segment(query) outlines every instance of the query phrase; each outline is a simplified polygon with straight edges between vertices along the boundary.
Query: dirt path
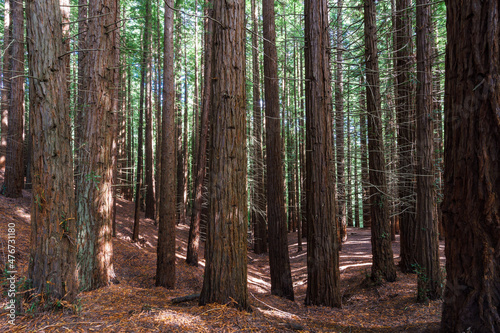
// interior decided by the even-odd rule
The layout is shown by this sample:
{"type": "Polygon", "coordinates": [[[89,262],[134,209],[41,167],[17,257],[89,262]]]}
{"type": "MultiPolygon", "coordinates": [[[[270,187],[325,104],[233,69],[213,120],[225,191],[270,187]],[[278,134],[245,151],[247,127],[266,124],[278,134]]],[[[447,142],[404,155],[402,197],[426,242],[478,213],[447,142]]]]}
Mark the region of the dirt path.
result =
{"type": "MultiPolygon", "coordinates": [[[[248,277],[250,301],[254,311],[250,313],[239,312],[227,305],[213,305],[199,307],[195,301],[172,305],[171,298],[197,293],[201,290],[204,264],[203,259],[198,267],[188,266],[185,262],[188,234],[188,225],[177,226],[177,263],[176,268],[177,286],[174,291],[154,286],[156,258],[157,229],[152,220],[142,219],[140,233],[142,242],[130,243],[133,220],[133,203],[119,199],[117,206],[117,237],[114,242],[115,260],[115,270],[120,283],[89,292],[83,292],[76,313],[69,311],[46,311],[35,314],[37,307],[18,317],[14,328],[7,324],[5,311],[0,316],[0,330],[16,332],[88,331],[113,332],[285,332],[294,331],[317,332],[434,332],[439,328],[441,301],[436,301],[425,304],[415,303],[416,279],[414,275],[406,275],[398,272],[398,281],[380,286],[364,287],[362,282],[370,271],[371,261],[370,230],[348,228],[348,240],[343,246],[340,257],[342,309],[335,309],[303,305],[307,283],[305,240],[303,240],[303,251],[297,253],[297,234],[289,233],[289,247],[296,300],[292,302],[270,295],[270,280],[267,254],[257,255],[248,251],[248,277]]],[[[10,199],[0,196],[0,216],[4,227],[10,221],[16,221],[18,234],[18,259],[19,269],[25,276],[29,255],[29,193],[25,192],[24,199],[10,199]]],[[[397,240],[392,244],[397,262],[399,255],[399,244],[397,240]]],[[[6,233],[2,232],[2,247],[5,243],[6,233]]]]}

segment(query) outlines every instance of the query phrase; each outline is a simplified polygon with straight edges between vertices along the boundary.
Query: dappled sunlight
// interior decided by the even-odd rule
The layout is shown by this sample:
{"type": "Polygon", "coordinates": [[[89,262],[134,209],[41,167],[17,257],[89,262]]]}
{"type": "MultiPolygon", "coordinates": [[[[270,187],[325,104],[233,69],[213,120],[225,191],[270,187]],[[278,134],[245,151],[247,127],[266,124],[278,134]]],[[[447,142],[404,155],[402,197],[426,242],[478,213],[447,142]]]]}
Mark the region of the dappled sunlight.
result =
{"type": "Polygon", "coordinates": [[[188,314],[176,311],[165,309],[166,310],[161,310],[153,316],[153,320],[167,325],[172,324],[178,329],[193,330],[199,331],[201,329],[208,329],[206,323],[198,316],[188,314]]]}

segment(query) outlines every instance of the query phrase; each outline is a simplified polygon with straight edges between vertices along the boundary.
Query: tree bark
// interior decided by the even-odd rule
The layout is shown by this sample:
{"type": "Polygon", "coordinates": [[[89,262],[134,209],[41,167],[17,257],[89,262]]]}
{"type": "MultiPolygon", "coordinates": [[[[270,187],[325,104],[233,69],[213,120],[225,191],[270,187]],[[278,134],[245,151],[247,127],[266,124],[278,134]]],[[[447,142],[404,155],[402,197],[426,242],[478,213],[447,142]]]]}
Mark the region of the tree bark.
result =
{"type": "Polygon", "coordinates": [[[61,24],[61,13],[58,1],[27,0],[27,32],[29,71],[30,79],[30,124],[33,135],[33,145],[38,148],[33,151],[33,193],[31,223],[31,242],[28,275],[33,285],[35,294],[45,293],[52,297],[73,302],[78,291],[76,267],[76,234],[73,168],[72,162],[70,114],[65,92],[67,87],[65,59],[60,57],[64,52],[61,24]]]}
{"type": "Polygon", "coordinates": [[[160,206],[159,204],[160,214],[158,236],[156,281],[156,286],[162,286],[171,289],[175,287],[175,227],[177,218],[176,195],[175,197],[177,183],[176,176],[176,144],[175,121],[175,90],[173,44],[173,29],[174,23],[173,0],[165,0],[164,30],[163,89],[163,99],[161,157],[161,175],[160,206]]]}
{"type": "Polygon", "coordinates": [[[307,0],[304,7],[305,21],[306,125],[306,173],[307,217],[307,262],[308,280],[305,304],[341,307],[339,263],[339,241],[337,234],[335,207],[335,163],[333,153],[331,77],[330,67],[328,19],[328,13],[327,0],[307,0]]]}
{"type": "Polygon", "coordinates": [[[209,219],[207,228],[206,261],[204,279],[200,299],[200,305],[214,302],[223,303],[232,302],[237,308],[249,309],[247,282],[247,201],[245,180],[247,175],[246,144],[246,110],[245,75],[245,31],[244,26],[245,2],[241,0],[227,2],[216,0],[213,7],[214,21],[220,23],[214,24],[212,59],[212,96],[211,107],[213,114],[211,125],[211,138],[209,219]]]}
{"type": "Polygon", "coordinates": [[[81,290],[91,290],[107,285],[115,279],[113,264],[112,219],[112,147],[114,140],[113,90],[116,89],[114,79],[118,64],[115,63],[114,34],[117,30],[116,13],[116,0],[89,0],[88,17],[93,18],[88,20],[87,48],[100,51],[89,51],[85,70],[88,92],[86,99],[87,110],[83,124],[83,148],[79,189],[80,193],[77,203],[77,209],[78,251],[77,258],[80,268],[79,273],[81,290]]]}
{"type": "Polygon", "coordinates": [[[24,115],[25,111],[24,102],[24,84],[25,80],[24,69],[24,12],[23,8],[24,0],[11,1],[12,37],[12,41],[10,61],[11,75],[10,79],[11,81],[8,117],[8,127],[6,159],[5,176],[5,196],[14,198],[21,197],[24,184],[24,154],[23,150],[24,146],[24,115]]]}
{"type": "Polygon", "coordinates": [[[446,245],[445,249],[447,276],[441,327],[441,332],[500,332],[500,326],[500,270],[498,258],[500,233],[500,169],[498,144],[500,140],[500,52],[499,47],[500,33],[498,1],[468,2],[446,1],[448,42],[446,54],[445,99],[445,174],[443,212],[446,245]]]}
{"type": "Polygon", "coordinates": [[[288,249],[287,224],[285,210],[285,194],[282,163],[281,146],[281,133],[279,105],[279,84],[277,70],[277,58],[274,1],[269,0],[263,0],[263,26],[264,48],[264,70],[266,130],[266,149],[267,191],[269,254],[271,281],[271,293],[292,300],[294,299],[293,286],[292,282],[288,249]]]}
{"type": "Polygon", "coordinates": [[[10,91],[10,62],[11,34],[10,4],[10,0],[5,0],[4,5],[4,22],[3,20],[4,27],[3,50],[3,59],[1,82],[1,100],[0,109],[1,115],[0,122],[1,120],[0,135],[0,171],[5,171],[5,164],[7,148],[8,120],[9,99],[10,91]]]}
{"type": "Polygon", "coordinates": [[[388,208],[387,187],[385,169],[384,148],[382,130],[380,84],[378,62],[376,30],[376,9],[375,0],[364,0],[365,43],[366,79],[367,86],[366,91],[368,122],[368,138],[370,189],[371,201],[371,238],[373,259],[371,279],[377,283],[383,279],[393,282],[396,278],[396,274],[390,237],[390,222],[388,216],[388,208]]]}
{"type": "Polygon", "coordinates": [[[438,223],[433,215],[435,199],[434,185],[433,144],[432,82],[430,36],[430,5],[429,0],[417,0],[416,18],[417,28],[417,80],[416,109],[417,129],[416,133],[417,189],[416,221],[416,243],[418,247],[416,253],[416,264],[414,268],[417,274],[417,300],[422,301],[429,299],[433,300],[441,298],[442,288],[442,281],[439,260],[438,223]]]}
{"type": "Polygon", "coordinates": [[[398,193],[400,206],[399,210],[400,226],[400,255],[401,259],[399,265],[402,272],[409,273],[414,271],[413,266],[416,262],[415,208],[414,169],[413,154],[415,142],[414,137],[414,131],[412,105],[413,86],[410,79],[411,71],[412,44],[411,37],[412,32],[411,21],[411,0],[397,0],[396,4],[395,31],[395,45],[396,99],[396,119],[398,126],[397,144],[398,156],[398,167],[400,171],[398,178],[398,193]]]}

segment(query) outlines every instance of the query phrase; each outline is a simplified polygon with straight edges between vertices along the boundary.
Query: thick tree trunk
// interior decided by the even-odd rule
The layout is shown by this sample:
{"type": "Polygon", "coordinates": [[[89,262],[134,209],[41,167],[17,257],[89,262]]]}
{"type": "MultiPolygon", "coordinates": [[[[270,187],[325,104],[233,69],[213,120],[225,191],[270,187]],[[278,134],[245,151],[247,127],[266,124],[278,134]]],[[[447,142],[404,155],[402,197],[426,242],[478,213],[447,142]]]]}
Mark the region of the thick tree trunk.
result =
{"type": "Polygon", "coordinates": [[[328,13],[327,0],[306,0],[304,8],[305,17],[306,115],[306,173],[307,217],[307,262],[308,280],[305,304],[341,307],[339,261],[339,241],[337,234],[335,207],[335,163],[333,153],[332,118],[332,102],[329,48],[328,13]]]}
{"type": "Polygon", "coordinates": [[[398,126],[397,144],[398,154],[398,166],[399,170],[398,184],[400,231],[400,255],[401,259],[399,265],[402,272],[409,273],[414,271],[413,265],[416,263],[415,214],[414,164],[413,160],[414,142],[414,126],[412,120],[413,86],[410,79],[411,71],[412,44],[411,37],[412,32],[411,23],[411,0],[397,0],[396,4],[395,31],[395,45],[396,99],[396,119],[398,126]]]}
{"type": "MultiPolygon", "coordinates": [[[[205,181],[207,158],[208,131],[209,127],[210,102],[212,90],[211,86],[212,78],[212,37],[213,25],[212,20],[207,18],[205,22],[205,53],[204,51],[205,61],[203,95],[200,131],[200,142],[198,147],[194,191],[194,198],[193,209],[190,227],[186,260],[188,264],[198,266],[198,262],[200,239],[200,228],[203,205],[203,197],[205,181]]],[[[207,0],[206,17],[212,17],[212,11],[210,8],[211,1],[207,0]]]]}
{"type": "Polygon", "coordinates": [[[116,13],[116,0],[89,0],[88,16],[93,18],[88,21],[87,47],[95,51],[89,52],[87,66],[85,72],[88,76],[86,100],[87,110],[84,120],[82,144],[83,148],[79,189],[80,193],[77,204],[78,256],[80,283],[80,290],[89,290],[107,285],[115,279],[113,264],[112,219],[112,147],[114,140],[114,121],[112,96],[115,85],[114,79],[118,64],[115,63],[114,34],[117,30],[116,13]]]}
{"type": "Polygon", "coordinates": [[[282,163],[281,146],[281,135],[279,107],[279,84],[277,70],[277,59],[274,1],[264,0],[263,5],[264,66],[264,70],[266,130],[266,149],[267,191],[269,254],[271,281],[271,293],[292,300],[294,299],[293,286],[292,282],[288,249],[287,224],[285,210],[285,194],[282,163]]]}
{"type": "Polygon", "coordinates": [[[52,297],[73,302],[78,291],[76,268],[76,234],[73,168],[72,161],[70,117],[68,104],[66,98],[66,70],[64,57],[60,57],[64,52],[59,3],[55,1],[37,0],[27,0],[27,10],[28,58],[31,78],[30,101],[30,124],[33,135],[33,143],[35,147],[33,158],[33,197],[32,204],[30,260],[28,274],[33,286],[35,294],[45,293],[52,297]],[[46,19],[43,21],[39,20],[40,16],[46,19]]]}
{"type": "Polygon", "coordinates": [[[416,133],[417,189],[416,224],[416,244],[418,244],[415,270],[417,274],[418,287],[417,300],[422,301],[441,298],[442,288],[442,281],[439,260],[438,223],[433,215],[435,202],[434,183],[433,148],[432,89],[431,54],[430,41],[430,5],[429,0],[417,0],[416,18],[417,26],[417,82],[416,109],[417,129],[416,133]]]}
{"type": "Polygon", "coordinates": [[[224,304],[230,302],[242,309],[249,309],[247,282],[247,207],[246,184],[247,169],[246,148],[246,115],[245,70],[245,31],[244,26],[245,4],[244,0],[236,0],[229,3],[221,0],[215,0],[213,8],[214,25],[213,42],[212,73],[218,73],[212,77],[212,97],[211,108],[213,113],[211,127],[210,189],[209,216],[207,229],[206,262],[203,286],[200,298],[200,305],[215,302],[224,304]]]}
{"type": "Polygon", "coordinates": [[[11,75],[11,81],[8,118],[8,127],[5,176],[5,196],[14,198],[22,196],[22,191],[24,184],[24,155],[23,151],[24,141],[24,115],[25,111],[24,102],[24,84],[25,80],[24,69],[24,15],[23,6],[24,0],[11,1],[12,37],[12,41],[10,61],[11,75]]]}
{"type": "Polygon", "coordinates": [[[5,0],[4,5],[4,19],[3,23],[4,25],[3,50],[3,58],[1,82],[1,96],[0,113],[1,111],[0,119],[1,123],[0,132],[0,171],[5,170],[5,163],[7,147],[8,121],[9,98],[10,92],[10,62],[11,34],[10,4],[10,0],[5,0]]]}
{"type": "Polygon", "coordinates": [[[161,157],[161,175],[160,206],[157,255],[156,285],[172,289],[175,285],[175,230],[177,210],[175,193],[177,184],[176,177],[176,145],[175,122],[175,98],[173,42],[173,29],[174,23],[173,0],[165,0],[164,30],[163,95],[163,99],[161,157]]]}
{"type": "Polygon", "coordinates": [[[499,265],[500,213],[500,172],[499,153],[500,131],[500,53],[499,49],[500,33],[498,1],[467,2],[447,1],[447,24],[448,44],[446,54],[445,103],[445,180],[443,212],[446,246],[445,250],[447,276],[441,327],[442,332],[500,332],[500,269],[499,265]]]}
{"type": "Polygon", "coordinates": [[[376,37],[376,9],[375,0],[364,0],[365,41],[366,79],[367,86],[366,91],[368,122],[368,138],[370,189],[371,201],[371,236],[373,260],[371,279],[377,283],[382,279],[393,282],[396,278],[396,274],[390,237],[390,224],[388,213],[387,182],[386,184],[384,149],[382,130],[380,86],[376,37]]]}

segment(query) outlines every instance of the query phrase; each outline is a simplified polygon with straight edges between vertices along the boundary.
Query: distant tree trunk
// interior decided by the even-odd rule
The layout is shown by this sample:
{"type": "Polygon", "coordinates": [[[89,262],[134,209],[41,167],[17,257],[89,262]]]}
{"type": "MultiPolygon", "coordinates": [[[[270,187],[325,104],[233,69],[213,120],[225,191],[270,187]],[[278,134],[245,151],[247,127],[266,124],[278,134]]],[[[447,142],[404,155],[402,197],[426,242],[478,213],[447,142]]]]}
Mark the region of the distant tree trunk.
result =
{"type": "Polygon", "coordinates": [[[24,19],[23,0],[11,1],[12,29],[12,41],[10,62],[11,74],[11,83],[8,118],[8,129],[6,158],[5,179],[5,195],[12,198],[21,197],[24,184],[24,154],[23,150],[24,144],[24,115],[25,111],[24,102],[24,84],[25,80],[24,69],[24,19]]]}
{"type": "Polygon", "coordinates": [[[145,131],[145,181],[146,188],[145,205],[145,217],[151,219],[155,220],[155,211],[156,207],[153,158],[153,122],[152,99],[152,79],[151,75],[152,71],[151,43],[152,45],[151,30],[151,0],[145,1],[146,10],[145,25],[143,59],[145,62],[145,131]]]}
{"type": "Polygon", "coordinates": [[[187,224],[188,193],[189,189],[189,147],[188,136],[189,126],[188,115],[189,111],[188,106],[189,106],[188,97],[188,84],[187,61],[187,43],[184,43],[184,67],[185,71],[184,80],[184,99],[183,130],[182,143],[183,147],[182,152],[183,156],[182,173],[183,174],[182,179],[182,196],[181,200],[182,202],[180,216],[180,222],[183,224],[187,224]]]}
{"type": "Polygon", "coordinates": [[[337,234],[335,208],[335,163],[333,153],[332,118],[332,103],[330,61],[329,52],[328,9],[326,0],[307,0],[304,7],[305,19],[306,111],[306,173],[307,217],[307,264],[308,278],[305,304],[341,307],[339,261],[339,241],[337,234]]]}
{"type": "Polygon", "coordinates": [[[292,300],[294,297],[289,258],[286,216],[284,209],[285,203],[285,198],[281,150],[281,134],[279,108],[279,84],[277,70],[277,58],[274,2],[265,0],[262,2],[263,18],[264,58],[264,70],[266,130],[266,144],[267,192],[269,252],[269,256],[271,279],[271,293],[292,300]]]}
{"type": "Polygon", "coordinates": [[[361,90],[359,94],[360,114],[360,146],[361,168],[362,177],[361,175],[362,201],[362,214],[363,228],[371,228],[370,203],[370,187],[368,163],[368,142],[367,125],[366,102],[366,83],[364,74],[361,74],[360,82],[361,90]]]}
{"type": "Polygon", "coordinates": [[[34,289],[33,293],[73,302],[78,291],[76,268],[76,248],[75,197],[73,191],[74,184],[71,146],[69,138],[71,134],[69,107],[65,92],[67,86],[65,59],[60,57],[64,51],[61,23],[61,13],[58,1],[34,0],[27,0],[27,15],[28,54],[30,82],[30,122],[35,148],[33,159],[33,193],[31,223],[31,242],[28,275],[34,289]]]}
{"type": "Polygon", "coordinates": [[[365,43],[366,79],[367,85],[366,89],[368,124],[369,173],[371,186],[370,190],[371,202],[371,238],[373,259],[371,279],[377,283],[382,279],[393,282],[396,278],[396,274],[390,237],[390,223],[388,215],[388,208],[387,187],[385,169],[384,148],[382,130],[380,86],[376,37],[376,6],[374,0],[364,0],[365,43]]]}
{"type": "Polygon", "coordinates": [[[251,161],[252,165],[250,169],[253,180],[253,184],[251,202],[251,223],[254,233],[254,253],[259,254],[267,252],[267,237],[266,214],[266,199],[264,175],[264,162],[262,138],[262,116],[260,86],[260,73],[258,33],[259,32],[258,23],[258,11],[254,0],[251,3],[253,33],[252,34],[252,58],[253,80],[253,122],[252,155],[253,157],[251,161]]]}
{"type": "Polygon", "coordinates": [[[335,73],[336,77],[335,82],[335,117],[336,139],[337,175],[337,192],[338,200],[337,205],[338,209],[337,214],[337,220],[340,238],[343,241],[347,240],[347,234],[346,229],[347,225],[346,216],[346,185],[344,173],[345,165],[344,132],[344,127],[343,80],[343,68],[342,63],[343,59],[342,42],[343,39],[341,26],[342,22],[342,12],[343,0],[337,0],[336,45],[336,64],[335,73]]]}
{"type": "Polygon", "coordinates": [[[161,157],[161,176],[160,205],[157,256],[156,286],[162,286],[171,289],[175,287],[175,230],[177,210],[175,193],[177,184],[176,175],[176,144],[175,121],[175,90],[173,46],[174,6],[173,0],[165,0],[164,30],[163,89],[163,99],[161,157]]]}
{"type": "Polygon", "coordinates": [[[433,215],[435,202],[434,187],[434,178],[433,155],[432,82],[430,36],[430,24],[431,20],[429,0],[417,0],[416,16],[417,32],[417,80],[416,109],[417,129],[416,133],[417,189],[416,222],[416,241],[418,245],[416,253],[416,264],[415,268],[418,283],[417,300],[422,301],[441,298],[442,290],[441,286],[442,282],[439,259],[438,225],[433,215]]]}
{"type": "Polygon", "coordinates": [[[412,32],[411,21],[411,0],[397,0],[396,4],[395,31],[395,47],[396,99],[396,119],[398,126],[397,146],[398,152],[398,167],[400,171],[398,178],[398,193],[400,205],[399,211],[400,227],[400,255],[401,259],[399,265],[402,272],[409,273],[414,271],[413,266],[416,262],[415,207],[415,200],[413,155],[414,147],[414,126],[412,120],[412,102],[413,88],[410,81],[412,48],[411,36],[412,32]]]}
{"type": "MultiPolygon", "coordinates": [[[[147,93],[146,89],[147,63],[147,44],[145,41],[142,47],[143,47],[142,59],[140,69],[141,67],[141,80],[139,96],[139,116],[138,137],[137,162],[135,200],[134,221],[132,237],[132,241],[135,242],[139,240],[140,218],[141,197],[143,176],[143,153],[144,111],[145,101],[147,93]]],[[[144,37],[146,34],[146,28],[144,31],[144,37]]]]}
{"type": "Polygon", "coordinates": [[[499,48],[500,34],[498,1],[466,2],[447,1],[447,37],[445,92],[445,176],[444,201],[442,205],[446,244],[445,250],[447,275],[441,327],[441,332],[500,332],[500,314],[498,305],[500,301],[500,270],[498,257],[500,233],[500,168],[499,157],[500,125],[499,115],[500,105],[500,55],[499,48]]]}
{"type": "Polygon", "coordinates": [[[247,171],[246,148],[246,129],[245,56],[245,31],[244,27],[245,1],[236,0],[229,4],[221,0],[214,0],[213,12],[214,22],[212,68],[212,73],[217,73],[212,79],[212,98],[211,107],[213,114],[211,125],[211,152],[210,165],[210,189],[209,216],[207,229],[206,262],[203,285],[200,297],[200,305],[215,302],[224,303],[233,302],[241,309],[249,309],[247,282],[247,212],[246,181],[247,171]]]}
{"type": "Polygon", "coordinates": [[[5,163],[7,148],[8,124],[9,94],[10,96],[10,62],[11,34],[10,4],[10,0],[5,0],[4,5],[4,22],[3,53],[3,60],[1,82],[1,103],[0,110],[1,114],[0,141],[0,171],[5,170],[5,163]]]}
{"type": "Polygon", "coordinates": [[[87,111],[85,115],[82,141],[84,145],[84,150],[82,154],[81,173],[79,188],[80,192],[77,203],[77,222],[78,238],[77,242],[80,283],[80,290],[89,290],[107,285],[115,279],[113,264],[112,219],[112,147],[114,140],[115,121],[112,98],[115,87],[115,72],[118,66],[115,62],[114,35],[117,31],[116,12],[117,0],[89,0],[88,16],[94,18],[88,21],[87,47],[95,51],[89,52],[86,73],[88,77],[87,87],[90,93],[86,94],[87,111]]]}
{"type": "MultiPolygon", "coordinates": [[[[213,25],[212,20],[207,18],[205,22],[205,48],[204,53],[205,59],[204,80],[200,132],[200,140],[197,152],[196,172],[195,177],[193,210],[192,215],[188,241],[188,245],[186,259],[187,263],[194,266],[198,266],[198,262],[200,237],[200,228],[203,205],[203,196],[206,171],[209,121],[211,93],[212,73],[212,37],[213,25]]],[[[211,1],[207,0],[206,17],[212,17],[212,11],[210,7],[211,1]]]]}

